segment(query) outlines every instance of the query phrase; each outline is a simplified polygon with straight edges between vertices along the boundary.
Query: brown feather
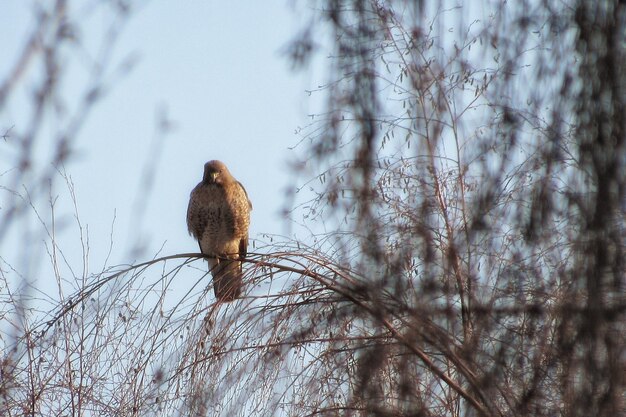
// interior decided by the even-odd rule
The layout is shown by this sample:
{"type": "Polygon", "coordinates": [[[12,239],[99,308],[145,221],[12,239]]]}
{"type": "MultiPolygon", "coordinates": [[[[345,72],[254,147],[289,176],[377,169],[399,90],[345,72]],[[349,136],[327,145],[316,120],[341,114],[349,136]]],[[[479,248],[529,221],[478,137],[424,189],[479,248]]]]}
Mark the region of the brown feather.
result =
{"type": "Polygon", "coordinates": [[[219,161],[210,161],[205,164],[203,179],[192,191],[187,213],[187,223],[189,232],[198,240],[201,252],[206,255],[216,256],[229,259],[208,259],[213,279],[215,295],[221,301],[231,301],[241,296],[243,282],[242,263],[239,259],[243,259],[247,254],[248,233],[250,218],[250,211],[252,207],[244,187],[232,176],[224,164],[219,161]]]}

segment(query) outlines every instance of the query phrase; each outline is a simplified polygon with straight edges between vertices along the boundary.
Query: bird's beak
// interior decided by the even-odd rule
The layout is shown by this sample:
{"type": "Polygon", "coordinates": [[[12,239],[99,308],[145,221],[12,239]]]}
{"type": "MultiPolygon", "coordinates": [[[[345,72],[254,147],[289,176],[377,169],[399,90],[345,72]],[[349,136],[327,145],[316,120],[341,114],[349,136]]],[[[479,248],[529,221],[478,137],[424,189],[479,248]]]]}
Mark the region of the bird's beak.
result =
{"type": "Polygon", "coordinates": [[[210,175],[212,182],[216,182],[216,180],[219,175],[219,173],[217,172],[212,172],[210,175]]]}

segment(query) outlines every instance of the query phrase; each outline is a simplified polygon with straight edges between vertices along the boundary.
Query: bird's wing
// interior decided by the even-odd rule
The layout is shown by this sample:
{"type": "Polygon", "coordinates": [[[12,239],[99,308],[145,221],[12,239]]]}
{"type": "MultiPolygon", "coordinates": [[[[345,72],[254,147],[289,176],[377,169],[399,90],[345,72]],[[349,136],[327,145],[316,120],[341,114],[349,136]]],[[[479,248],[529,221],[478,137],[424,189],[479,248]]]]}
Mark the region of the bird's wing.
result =
{"type": "Polygon", "coordinates": [[[252,210],[252,204],[249,198],[246,190],[244,186],[238,181],[236,182],[243,192],[248,203],[249,209],[252,210]]]}
{"type": "Polygon", "coordinates": [[[187,213],[187,224],[189,233],[199,240],[201,239],[202,235],[207,224],[206,217],[201,215],[202,209],[197,195],[199,191],[197,186],[191,193],[187,213]]]}

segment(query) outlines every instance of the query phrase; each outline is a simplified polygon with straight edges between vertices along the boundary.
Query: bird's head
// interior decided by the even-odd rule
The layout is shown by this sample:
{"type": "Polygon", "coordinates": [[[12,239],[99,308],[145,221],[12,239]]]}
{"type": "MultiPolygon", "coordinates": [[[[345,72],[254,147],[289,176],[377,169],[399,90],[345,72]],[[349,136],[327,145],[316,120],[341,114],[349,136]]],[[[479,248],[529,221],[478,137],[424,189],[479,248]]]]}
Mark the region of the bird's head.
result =
{"type": "Polygon", "coordinates": [[[204,166],[203,183],[215,183],[219,184],[223,182],[230,177],[229,172],[224,163],[220,161],[216,160],[208,161],[204,166]]]}

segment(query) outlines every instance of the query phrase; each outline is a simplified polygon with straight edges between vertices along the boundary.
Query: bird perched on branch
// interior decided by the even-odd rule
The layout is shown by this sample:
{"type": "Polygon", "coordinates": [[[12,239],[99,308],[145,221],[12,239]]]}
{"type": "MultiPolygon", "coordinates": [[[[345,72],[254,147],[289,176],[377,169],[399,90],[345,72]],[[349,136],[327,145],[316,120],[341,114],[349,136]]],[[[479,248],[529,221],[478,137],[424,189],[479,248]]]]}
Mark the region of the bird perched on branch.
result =
{"type": "Polygon", "coordinates": [[[233,177],[223,162],[215,160],[211,160],[204,165],[204,173],[202,181],[192,190],[187,213],[187,224],[189,233],[198,240],[201,253],[217,257],[213,259],[207,259],[212,273],[215,295],[219,301],[231,301],[241,296],[242,288],[242,260],[247,255],[248,233],[252,205],[242,184],[233,177]]]}

